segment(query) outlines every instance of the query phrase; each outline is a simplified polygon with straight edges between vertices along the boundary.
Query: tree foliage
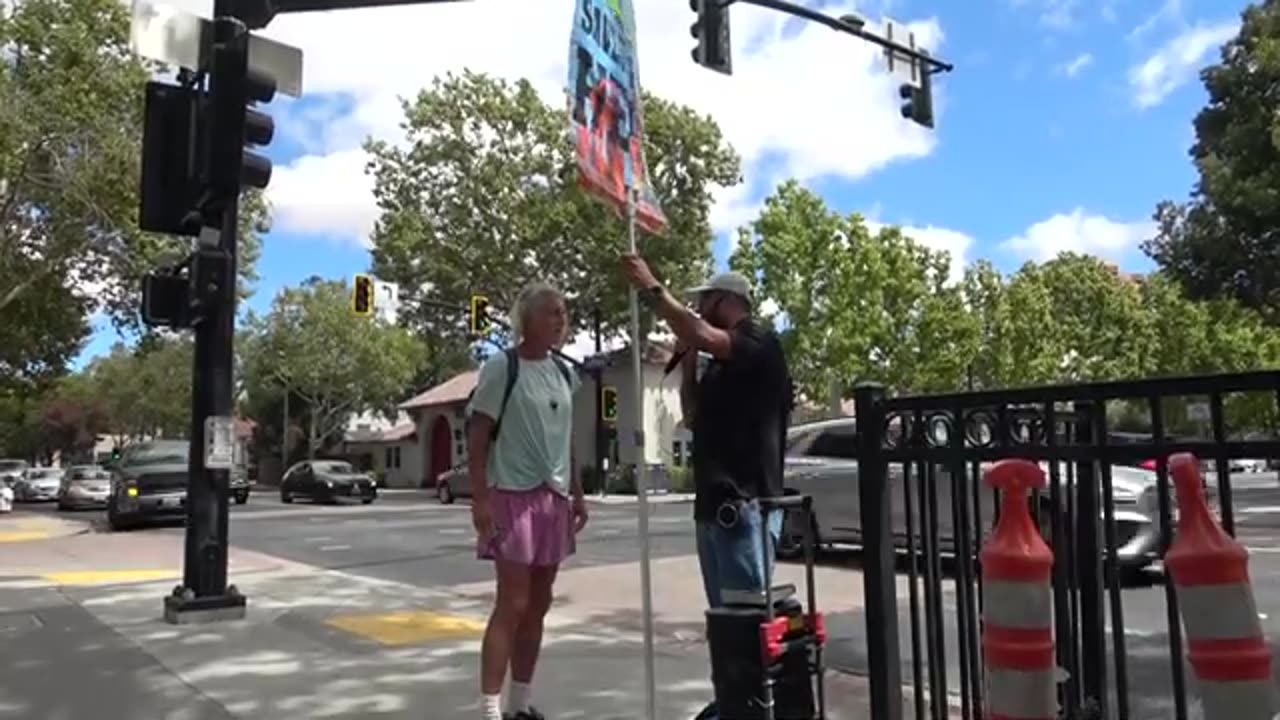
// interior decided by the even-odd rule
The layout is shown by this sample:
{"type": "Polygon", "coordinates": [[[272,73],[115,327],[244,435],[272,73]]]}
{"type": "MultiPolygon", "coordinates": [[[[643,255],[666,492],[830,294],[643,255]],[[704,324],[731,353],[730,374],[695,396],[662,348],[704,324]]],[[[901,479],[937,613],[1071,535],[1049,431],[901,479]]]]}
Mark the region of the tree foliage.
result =
{"type": "MultiPolygon", "coordinates": [[[[1127,275],[1100,258],[1066,253],[1043,263],[1028,263],[1006,277],[986,260],[970,265],[959,283],[947,282],[948,256],[922,246],[891,227],[872,234],[858,215],[842,216],[829,210],[819,196],[789,181],[767,199],[758,218],[741,232],[730,265],[756,279],[760,304],[778,308],[775,318],[793,375],[807,400],[823,403],[834,381],[846,399],[856,381],[874,380],[901,394],[976,389],[1265,369],[1280,363],[1280,331],[1266,325],[1261,315],[1231,299],[1193,300],[1171,278],[1159,273],[1143,277],[1127,275]]],[[[1228,400],[1228,411],[1234,427],[1268,425],[1274,398],[1228,400]]],[[[1185,422],[1183,408],[1166,411],[1169,423],[1185,422]]]]}
{"type": "MultiPolygon", "coordinates": [[[[627,241],[625,223],[579,189],[563,108],[549,106],[527,81],[512,83],[483,74],[468,72],[439,78],[404,107],[409,145],[402,148],[381,140],[368,143],[380,217],[373,234],[373,270],[379,277],[399,283],[408,324],[431,341],[432,361],[444,369],[466,360],[465,311],[471,293],[488,295],[495,312],[509,308],[520,286],[533,279],[547,280],[565,290],[575,310],[572,320],[576,331],[590,327],[592,310],[598,307],[606,334],[627,327],[626,290],[619,273],[611,271],[627,241]]],[[[665,236],[642,238],[643,251],[666,283],[678,288],[699,280],[709,268],[711,231],[708,220],[713,186],[731,186],[740,181],[739,158],[725,143],[715,122],[686,108],[646,95],[646,154],[652,181],[670,225],[665,236]]]]}
{"type": "Polygon", "coordinates": [[[794,182],[787,182],[768,198],[759,218],[741,232],[729,265],[757,280],[760,304],[775,305],[786,321],[780,333],[797,384],[808,398],[826,398],[833,381],[847,394],[855,380],[877,380],[902,390],[930,391],[953,387],[961,383],[978,342],[978,323],[963,311],[959,288],[947,285],[948,254],[923,247],[894,228],[884,228],[872,235],[860,215],[841,216],[830,211],[820,197],[794,182]]]}
{"type": "MultiPolygon", "coordinates": [[[[185,255],[186,241],[139,232],[137,224],[143,90],[149,70],[129,49],[129,7],[113,0],[26,0],[0,7],[0,318],[0,376],[10,383],[57,375],[79,350],[89,330],[87,320],[91,311],[104,308],[119,326],[137,330],[138,279],[158,264],[185,255]]],[[[260,196],[247,199],[241,256],[242,282],[252,283],[259,245],[254,229],[264,226],[266,207],[260,196]]]]}
{"type": "Polygon", "coordinates": [[[297,288],[286,289],[276,298],[268,315],[248,318],[245,339],[241,344],[246,391],[252,397],[277,395],[283,387],[302,400],[307,419],[308,448],[311,456],[323,448],[325,441],[345,426],[351,415],[373,409],[391,416],[420,369],[426,353],[421,343],[405,329],[353,316],[349,308],[350,289],[345,282],[314,278],[297,288]]]}
{"type": "Polygon", "coordinates": [[[1227,297],[1265,314],[1273,324],[1280,322],[1280,116],[1275,109],[1280,106],[1280,0],[1264,0],[1245,9],[1239,34],[1222,48],[1220,62],[1203,70],[1201,77],[1209,99],[1194,121],[1196,139],[1189,152],[1200,177],[1187,203],[1162,202],[1155,213],[1159,233],[1144,246],[1147,253],[1194,298],[1227,297]]]}
{"type": "Polygon", "coordinates": [[[108,354],[94,359],[85,370],[96,396],[105,408],[109,433],[122,443],[146,437],[186,437],[190,435],[193,343],[188,335],[169,337],[154,337],[131,348],[118,342],[108,354]]]}

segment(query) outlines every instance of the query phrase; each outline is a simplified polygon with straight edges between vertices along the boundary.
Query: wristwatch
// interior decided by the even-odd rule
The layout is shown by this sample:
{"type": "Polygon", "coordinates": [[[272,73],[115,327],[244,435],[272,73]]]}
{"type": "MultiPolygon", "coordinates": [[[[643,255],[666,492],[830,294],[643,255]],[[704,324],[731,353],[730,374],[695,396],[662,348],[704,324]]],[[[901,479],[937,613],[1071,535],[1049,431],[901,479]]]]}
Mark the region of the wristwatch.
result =
{"type": "Polygon", "coordinates": [[[655,305],[661,299],[663,292],[663,286],[660,284],[656,284],[639,292],[640,299],[647,305],[651,307],[655,305]]]}

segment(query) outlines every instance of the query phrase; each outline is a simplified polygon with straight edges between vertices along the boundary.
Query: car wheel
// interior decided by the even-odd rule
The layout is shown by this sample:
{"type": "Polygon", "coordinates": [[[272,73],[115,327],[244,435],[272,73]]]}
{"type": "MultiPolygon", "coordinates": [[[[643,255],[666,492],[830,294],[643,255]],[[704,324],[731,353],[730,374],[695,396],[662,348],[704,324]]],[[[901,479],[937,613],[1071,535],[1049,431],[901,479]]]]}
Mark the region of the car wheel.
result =
{"type": "Polygon", "coordinates": [[[362,498],[361,502],[363,503],[361,504],[367,505],[371,504],[374,500],[374,498],[370,497],[366,498],[362,498]]]}
{"type": "Polygon", "coordinates": [[[248,499],[248,492],[240,492],[235,495],[234,500],[236,504],[241,505],[245,504],[248,499]]]}
{"type": "Polygon", "coordinates": [[[293,498],[291,494],[282,488],[280,496],[282,503],[289,504],[293,502],[293,498]]]}
{"type": "Polygon", "coordinates": [[[114,532],[120,532],[129,530],[131,525],[118,515],[115,511],[113,506],[108,506],[107,519],[108,528],[114,532]]]}
{"type": "Polygon", "coordinates": [[[455,498],[448,483],[446,482],[440,482],[437,486],[437,495],[438,499],[441,504],[452,504],[455,498]]]}

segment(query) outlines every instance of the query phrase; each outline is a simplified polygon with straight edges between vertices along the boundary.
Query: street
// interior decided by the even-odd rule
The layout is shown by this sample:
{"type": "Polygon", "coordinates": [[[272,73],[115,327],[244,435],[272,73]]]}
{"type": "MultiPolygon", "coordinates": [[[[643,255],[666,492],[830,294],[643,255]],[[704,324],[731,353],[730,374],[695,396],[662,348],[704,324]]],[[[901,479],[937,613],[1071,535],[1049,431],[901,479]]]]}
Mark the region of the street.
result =
{"type": "MultiPolygon", "coordinates": [[[[475,559],[467,504],[443,505],[415,491],[389,491],[370,506],[283,505],[267,490],[232,511],[231,579],[249,595],[250,618],[243,622],[186,629],[159,622],[160,599],[181,576],[182,528],[161,527],[125,533],[94,532],[95,513],[59,513],[48,505],[26,505],[0,521],[0,659],[10,668],[56,667],[90,687],[101,681],[106,698],[119,691],[120,673],[169,677],[171,687],[191,686],[197,694],[174,706],[206,708],[191,715],[168,709],[163,691],[118,717],[245,717],[272,709],[273,717],[467,717],[474,690],[475,643],[492,591],[490,566],[475,559]],[[404,678],[409,657],[450,665],[413,671],[446,682],[454,711],[420,711],[427,698],[335,701],[343,676],[404,678]],[[351,661],[309,666],[287,661],[286,649],[295,645],[317,653],[351,653],[351,661]],[[40,523],[66,528],[64,535],[43,537],[40,523]],[[231,672],[226,665],[253,661],[256,670],[231,672]],[[93,679],[99,667],[111,667],[110,678],[93,679]],[[216,637],[235,640],[235,644],[203,645],[216,637]],[[96,648],[89,660],[76,648],[96,648]],[[288,677],[312,675],[309,685],[288,677]]],[[[560,717],[639,717],[644,705],[640,692],[638,543],[635,504],[595,504],[575,558],[561,572],[545,670],[544,703],[560,717]],[[635,708],[614,708],[609,716],[574,712],[623,687],[635,708]]],[[[675,717],[692,716],[710,692],[701,638],[701,596],[688,503],[651,504],[655,617],[664,697],[675,717]]],[[[1164,592],[1156,571],[1122,592],[1132,718],[1169,717],[1171,707],[1164,592]]],[[[818,594],[832,634],[829,657],[837,702],[864,708],[862,676],[867,670],[861,577],[855,553],[838,549],[822,554],[818,594]]],[[[1268,633],[1280,635],[1280,487],[1242,484],[1236,495],[1238,534],[1250,549],[1255,592],[1268,633]]],[[[13,670],[0,677],[0,717],[30,717],[32,708],[70,702],[59,681],[13,670]]],[[[959,691],[954,581],[944,580],[948,687],[954,697],[959,691]]],[[[904,682],[912,683],[907,584],[903,576],[898,589],[904,682]]],[[[799,581],[799,567],[786,563],[778,570],[783,580],[799,581]]],[[[81,717],[73,703],[63,715],[42,711],[41,717],[81,717]]]]}

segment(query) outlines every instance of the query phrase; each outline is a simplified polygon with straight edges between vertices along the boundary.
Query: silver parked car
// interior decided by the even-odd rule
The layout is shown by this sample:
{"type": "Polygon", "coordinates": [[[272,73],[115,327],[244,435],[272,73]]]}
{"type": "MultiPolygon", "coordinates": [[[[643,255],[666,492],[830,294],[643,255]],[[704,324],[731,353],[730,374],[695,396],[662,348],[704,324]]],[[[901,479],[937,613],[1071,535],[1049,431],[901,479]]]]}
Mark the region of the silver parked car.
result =
{"type": "Polygon", "coordinates": [[[0,484],[6,484],[11,488],[15,487],[22,479],[26,471],[30,466],[27,461],[18,459],[0,459],[0,484]]]}
{"type": "Polygon", "coordinates": [[[111,474],[101,466],[91,465],[69,467],[64,476],[57,497],[59,510],[66,510],[86,508],[106,508],[111,488],[111,474]]]}
{"type": "MultiPolygon", "coordinates": [[[[826,544],[861,544],[858,468],[855,453],[855,420],[849,417],[793,426],[788,433],[784,477],[787,492],[812,495],[818,542],[826,544]]],[[[1156,561],[1160,538],[1155,471],[1115,465],[1111,470],[1118,550],[1117,557],[1122,567],[1139,569],[1156,561]]],[[[952,496],[953,482],[945,468],[937,468],[934,482],[940,548],[949,553],[955,549],[952,496]]],[[[907,544],[902,464],[890,463],[892,525],[896,544],[903,549],[907,544]]],[[[796,550],[803,531],[798,517],[788,516],[779,550],[782,555],[796,550]]],[[[994,497],[992,489],[982,484],[980,499],[982,536],[990,532],[993,518],[994,497]]],[[[919,548],[921,508],[918,486],[912,485],[913,535],[919,548]]],[[[1041,524],[1047,536],[1051,508],[1049,492],[1042,492],[1040,502],[1041,524]]],[[[966,482],[965,498],[970,527],[974,527],[972,485],[966,482]]],[[[1059,482],[1064,491],[1068,472],[1067,463],[1060,464],[1059,482]]],[[[980,535],[971,529],[971,537],[976,541],[980,535]]]]}
{"type": "Polygon", "coordinates": [[[438,500],[443,504],[450,504],[457,498],[470,498],[471,491],[466,464],[461,464],[439,474],[436,479],[435,487],[438,500]]]}
{"type": "Polygon", "coordinates": [[[42,468],[28,468],[15,488],[15,499],[20,502],[46,502],[56,500],[65,472],[60,468],[42,468]]]}

